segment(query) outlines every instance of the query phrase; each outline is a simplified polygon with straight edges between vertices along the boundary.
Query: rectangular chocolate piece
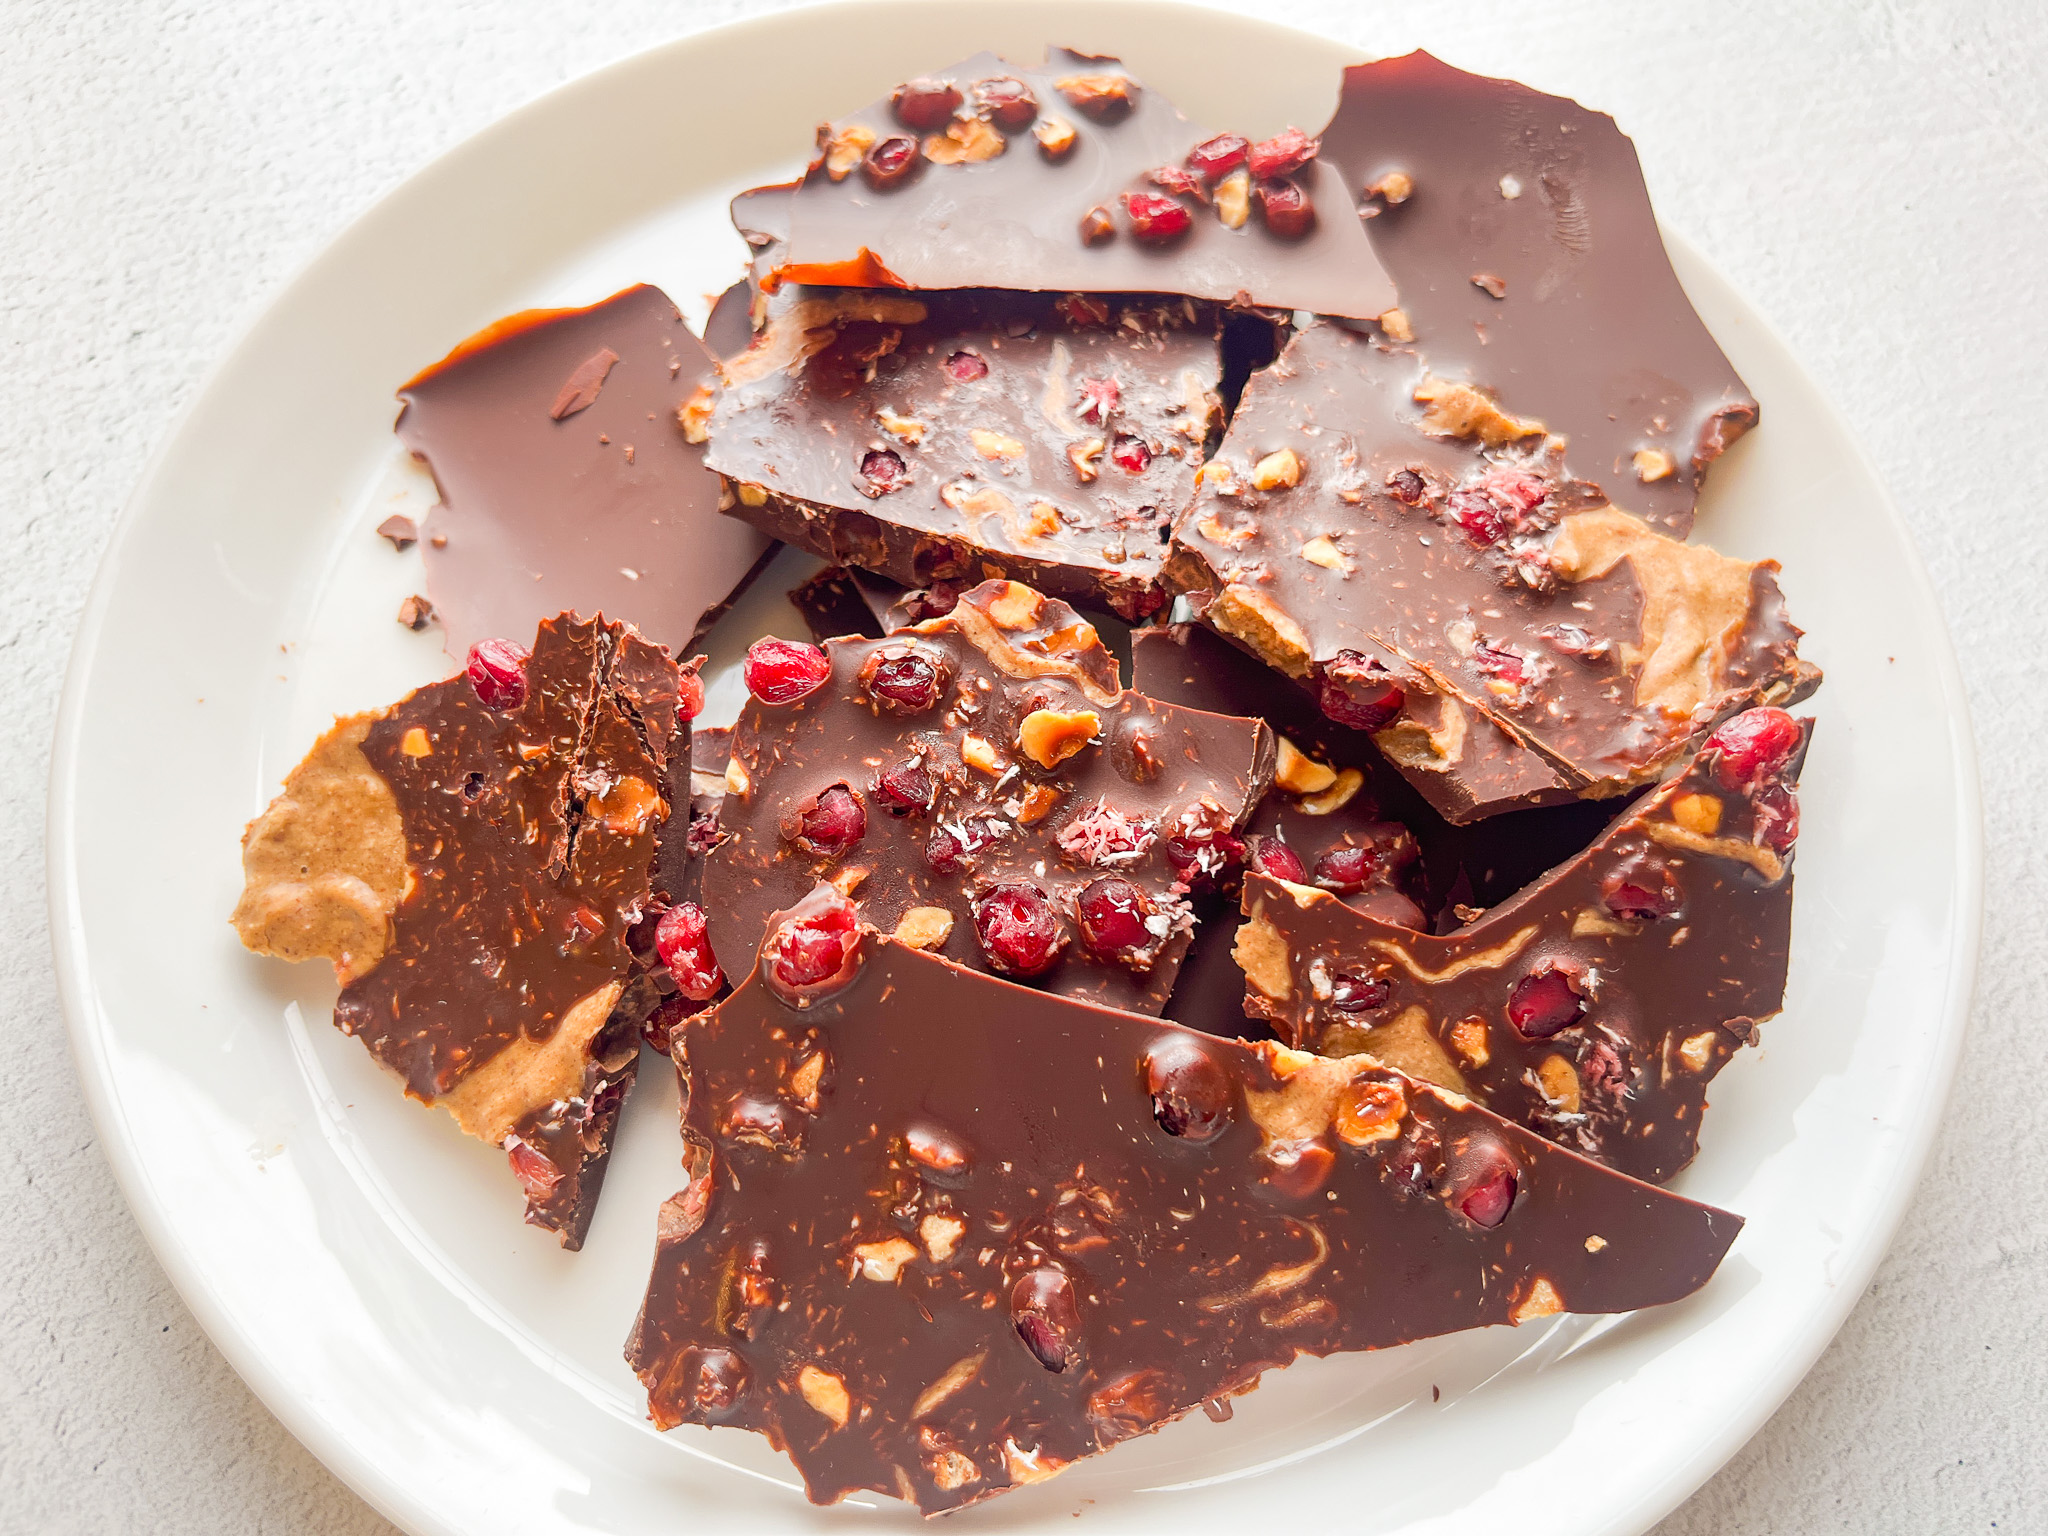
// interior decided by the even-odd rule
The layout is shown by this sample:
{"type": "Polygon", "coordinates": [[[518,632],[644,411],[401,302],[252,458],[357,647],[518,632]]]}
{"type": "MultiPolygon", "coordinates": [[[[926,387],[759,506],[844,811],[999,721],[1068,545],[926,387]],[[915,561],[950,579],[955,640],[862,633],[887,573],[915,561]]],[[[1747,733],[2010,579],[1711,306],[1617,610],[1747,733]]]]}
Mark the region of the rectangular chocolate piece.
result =
{"type": "Polygon", "coordinates": [[[1259,722],[1178,709],[1120,689],[1117,668],[1090,626],[1065,605],[1014,583],[990,582],[963,595],[952,613],[881,640],[831,641],[799,697],[775,704],[757,687],[735,734],[720,828],[726,839],[705,862],[706,905],[722,960],[752,952],[768,917],[826,879],[853,895],[867,922],[972,965],[994,967],[1062,992],[1154,1014],[1164,1005],[1193,922],[1183,895],[1220,875],[1272,771],[1272,736],[1259,722]],[[1097,925],[1084,916],[1083,892],[1094,890],[1118,909],[1097,925]]]}
{"type": "Polygon", "coordinates": [[[1341,1062],[1235,1041],[1018,987],[840,923],[827,889],[772,939],[750,981],[677,1034],[690,1183],[663,1206],[651,1283],[627,1349],[659,1428],[685,1422],[755,1429],[792,1457],[817,1503],[872,1489],[938,1514],[1029,1483],[1256,1383],[1297,1356],[1379,1348],[1466,1328],[1661,1305],[1706,1283],[1742,1225],[1740,1218],[1639,1184],[1364,1057],[1341,1062]],[[792,1006],[776,988],[778,958],[809,951],[818,935],[837,936],[838,973],[792,1006]]]}
{"type": "Polygon", "coordinates": [[[773,550],[763,535],[715,515],[721,487],[704,468],[703,425],[715,363],[661,290],[641,284],[585,309],[525,311],[496,322],[402,387],[397,436],[431,470],[442,499],[427,517],[422,546],[430,593],[455,657],[481,638],[528,636],[538,620],[566,609],[625,620],[681,651],[741,592],[773,550]]]}
{"type": "Polygon", "coordinates": [[[1399,288],[1399,314],[1382,325],[1412,339],[1425,371],[1436,379],[1476,386],[1513,416],[1534,420],[1560,440],[1567,474],[1600,487],[1611,503],[1678,537],[1687,533],[1706,466],[1759,418],[1756,402],[1697,316],[1671,269],[1632,144],[1608,116],[1514,82],[1467,74],[1421,52],[1346,68],[1338,109],[1322,135],[1322,157],[1363,200],[1366,234],[1399,288]]]}
{"type": "Polygon", "coordinates": [[[1499,906],[1441,938],[1417,934],[1345,907],[1326,893],[1247,875],[1236,955],[1248,978],[1246,1005],[1291,1044],[1342,1056],[1361,1051],[1476,1100],[1507,1118],[1639,1178],[1662,1183],[1692,1159],[1708,1081],[1782,1004],[1789,950],[1798,777],[1811,727],[1774,708],[1759,708],[1725,721],[1687,770],[1653,791],[1586,850],[1499,906]]]}
{"type": "Polygon", "coordinates": [[[1251,153],[1265,179],[1253,186],[1245,143],[1207,167],[1189,154],[1213,136],[1191,125],[1163,96],[1133,79],[1118,60],[1054,48],[1042,65],[1014,64],[986,52],[902,87],[885,100],[820,128],[819,153],[791,203],[786,242],[770,281],[934,290],[972,286],[1046,292],[1166,292],[1221,302],[1369,319],[1396,304],[1393,288],[1359,225],[1342,178],[1315,160],[1305,135],[1251,153]]]}
{"type": "Polygon", "coordinates": [[[1220,418],[1221,355],[1217,314],[1190,301],[976,292],[923,293],[804,290],[767,304],[765,326],[747,351],[726,361],[706,463],[728,479],[727,511],[837,564],[860,566],[911,588],[1004,577],[1135,620],[1164,605],[1159,578],[1166,530],[1191,493],[1207,439],[1220,418]]]}
{"type": "Polygon", "coordinates": [[[1316,691],[1325,711],[1362,728],[1447,818],[1456,822],[1564,793],[1603,798],[1655,780],[1686,755],[1714,720],[1751,702],[1786,703],[1812,689],[1818,674],[1799,662],[1772,561],[1746,563],[1665,537],[1560,476],[1546,453],[1512,451],[1497,411],[1469,389],[1419,400],[1413,356],[1332,324],[1298,331],[1276,366],[1251,380],[1221,450],[1203,469],[1197,498],[1176,526],[1174,581],[1196,592],[1205,621],[1316,691]],[[1513,744],[1522,782],[1503,782],[1497,746],[1513,744]]]}

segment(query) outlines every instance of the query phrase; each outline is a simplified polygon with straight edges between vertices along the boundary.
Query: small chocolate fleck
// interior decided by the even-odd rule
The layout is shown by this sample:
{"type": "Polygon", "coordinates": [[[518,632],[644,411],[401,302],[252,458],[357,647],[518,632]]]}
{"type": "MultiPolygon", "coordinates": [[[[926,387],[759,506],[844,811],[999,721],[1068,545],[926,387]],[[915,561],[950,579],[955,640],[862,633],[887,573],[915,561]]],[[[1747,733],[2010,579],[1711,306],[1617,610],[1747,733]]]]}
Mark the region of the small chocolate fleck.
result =
{"type": "Polygon", "coordinates": [[[401,514],[393,514],[380,523],[376,530],[378,535],[389,540],[396,551],[404,551],[418,541],[418,529],[414,520],[401,514]]]}
{"type": "Polygon", "coordinates": [[[564,383],[549,412],[551,419],[559,421],[587,408],[595,402],[610,370],[619,360],[619,355],[607,346],[579,364],[564,383]]]}
{"type": "Polygon", "coordinates": [[[436,614],[431,602],[421,595],[413,594],[404,599],[399,608],[397,615],[398,622],[416,633],[425,629],[436,620],[436,614]]]}

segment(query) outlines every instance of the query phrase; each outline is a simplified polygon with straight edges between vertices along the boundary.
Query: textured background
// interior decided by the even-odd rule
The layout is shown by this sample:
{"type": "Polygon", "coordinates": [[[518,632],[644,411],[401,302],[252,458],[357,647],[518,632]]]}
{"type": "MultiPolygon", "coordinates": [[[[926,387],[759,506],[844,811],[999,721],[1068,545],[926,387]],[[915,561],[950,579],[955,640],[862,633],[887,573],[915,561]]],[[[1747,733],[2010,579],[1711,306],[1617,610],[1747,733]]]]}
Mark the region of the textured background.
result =
{"type": "MultiPolygon", "coordinates": [[[[1977,720],[1987,802],[1989,909],[1973,1031],[1937,1154],[1894,1250],[1833,1347],[1776,1417],[1659,1535],[2048,1530],[2048,1374],[2039,1343],[2048,1297],[2048,1147],[2027,1133],[2047,1057],[2042,799],[2031,759],[2048,741],[2040,674],[2048,591],[2041,471],[2027,468],[2048,409],[2048,36],[2024,0],[1975,7],[1862,0],[1791,15],[1782,0],[1691,6],[1612,0],[1356,5],[1339,0],[1235,0],[1231,8],[1321,30],[1377,54],[1423,44],[1467,67],[1517,76],[1613,112],[1637,141],[1659,209],[1775,323],[1850,420],[1908,518],[1951,622],[1977,720]]],[[[146,460],[240,325],[355,213],[448,146],[548,87],[641,47],[769,5],[382,0],[75,6],[4,0],[0,14],[0,693],[17,745],[0,756],[0,791],[16,811],[0,825],[0,984],[10,1045],[0,1062],[0,1530],[366,1536],[391,1530],[282,1431],[199,1332],[138,1235],[108,1172],[71,1075],[49,964],[40,828],[49,740],[72,628],[109,528],[146,460]]],[[[1923,701],[1904,697],[1893,724],[1910,731],[1923,701]]]]}

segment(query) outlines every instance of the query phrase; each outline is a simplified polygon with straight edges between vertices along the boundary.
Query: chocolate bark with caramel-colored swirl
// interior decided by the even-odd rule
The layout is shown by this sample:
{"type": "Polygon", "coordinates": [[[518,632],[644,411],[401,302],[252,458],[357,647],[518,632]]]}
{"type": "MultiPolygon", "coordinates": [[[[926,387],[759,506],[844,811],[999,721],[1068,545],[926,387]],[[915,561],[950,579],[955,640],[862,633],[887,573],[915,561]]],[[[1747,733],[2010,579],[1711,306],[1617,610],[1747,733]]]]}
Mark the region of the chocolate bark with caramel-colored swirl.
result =
{"type": "Polygon", "coordinates": [[[1014,583],[990,582],[965,593],[951,613],[880,640],[835,640],[824,647],[831,674],[818,688],[786,704],[750,700],[735,732],[720,825],[723,840],[705,862],[705,904],[722,964],[745,963],[768,918],[826,879],[852,895],[866,921],[972,965],[994,965],[976,929],[979,907],[996,887],[1026,885],[1051,906],[1059,956],[1032,977],[1043,987],[1153,1014],[1165,1003],[1193,922],[1184,894],[1221,878],[1243,851],[1237,835],[1272,775],[1272,735],[1260,722],[1176,708],[1120,688],[1118,668],[1090,626],[1065,605],[1014,583]],[[1114,876],[1142,891],[1147,943],[1130,953],[1098,954],[1085,941],[1075,906],[1084,888],[1114,876]],[[915,668],[931,685],[914,705],[876,693],[869,679],[883,663],[915,668]],[[805,827],[823,806],[858,829],[826,840],[805,827]]]}
{"type": "Polygon", "coordinates": [[[1337,1061],[1231,1040],[1009,984],[870,933],[851,934],[840,985],[783,1000],[771,957],[729,999],[677,1032],[690,1182],[662,1207],[651,1282],[626,1350],[659,1428],[684,1423],[754,1429],[790,1455],[816,1503],[872,1489],[938,1514],[1023,1486],[1256,1383],[1297,1356],[1372,1349],[1478,1326],[1526,1322],[1562,1311],[1621,1312],[1678,1300],[1708,1282],[1742,1220],[1630,1180],[1448,1094],[1363,1058],[1337,1061]]]}
{"type": "Polygon", "coordinates": [[[1759,418],[1757,403],[1700,320],[1672,272],[1632,144],[1608,116],[1514,82],[1467,74],[1421,52],[1347,68],[1337,111],[1322,133],[1322,158],[1363,201],[1367,236],[1399,287],[1400,329],[1412,333],[1417,373],[1478,387],[1514,416],[1536,421],[1561,442],[1566,470],[1662,531],[1685,536],[1707,466],[1759,418]]]}
{"type": "Polygon", "coordinates": [[[1291,1044],[1335,1054],[1363,1052],[1474,1098],[1498,1113],[1636,1177],[1662,1183],[1690,1161],[1696,1151],[1707,1083],[1782,1005],[1789,952],[1798,778],[1811,728],[1768,708],[1733,718],[1684,771],[1645,797],[1590,847],[1500,905],[1442,937],[1417,934],[1344,906],[1324,893],[1249,874],[1235,954],[1247,976],[1246,1008],[1291,1044]],[[1761,774],[1746,777],[1719,743],[1761,717],[1772,717],[1786,755],[1761,774]]]}

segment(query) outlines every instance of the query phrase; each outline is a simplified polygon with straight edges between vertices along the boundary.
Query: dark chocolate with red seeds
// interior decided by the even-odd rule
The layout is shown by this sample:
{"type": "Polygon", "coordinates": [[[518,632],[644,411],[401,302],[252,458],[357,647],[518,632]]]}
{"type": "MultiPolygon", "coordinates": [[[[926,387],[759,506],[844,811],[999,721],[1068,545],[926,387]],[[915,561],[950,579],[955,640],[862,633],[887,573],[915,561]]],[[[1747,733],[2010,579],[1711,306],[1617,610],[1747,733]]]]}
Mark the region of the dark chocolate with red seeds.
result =
{"type": "Polygon", "coordinates": [[[1385,755],[1453,822],[1567,794],[1601,799],[1656,780],[1685,758],[1715,719],[1754,702],[1789,703],[1814,687],[1819,674],[1797,659],[1798,629],[1786,619],[1774,561],[1743,562],[1667,538],[1562,475],[1548,452],[1515,448],[1492,405],[1468,390],[1418,388],[1418,361],[1406,351],[1324,322],[1297,332],[1277,364],[1249,383],[1221,449],[1203,469],[1197,497],[1176,525],[1173,581],[1189,590],[1206,621],[1316,692],[1326,713],[1369,730],[1385,755]]]}
{"type": "Polygon", "coordinates": [[[1400,290],[1399,307],[1429,373],[1484,388],[1516,416],[1535,418],[1566,443],[1564,459],[1572,475],[1602,487],[1611,502],[1680,537],[1689,530],[1706,466],[1758,419],[1758,405],[1698,317],[1670,267],[1633,145],[1608,116],[1514,82],[1467,74],[1419,52],[1347,68],[1337,111],[1321,136],[1321,157],[1362,200],[1367,235],[1400,290]]]}
{"type": "Polygon", "coordinates": [[[396,430],[403,444],[430,467],[442,499],[426,518],[422,548],[431,596],[444,624],[451,656],[490,635],[529,635],[537,620],[567,609],[625,619],[679,651],[745,587],[772,548],[759,533],[714,516],[721,488],[705,469],[701,413],[687,425],[678,415],[714,378],[713,361],[661,290],[643,284],[584,309],[525,311],[497,321],[403,386],[396,430]]]}
{"type": "Polygon", "coordinates": [[[1372,1349],[1477,1326],[1659,1305],[1692,1293],[1712,1276],[1742,1220],[1623,1177],[1454,1097],[1359,1057],[1346,1062],[1229,1040],[1015,986],[870,933],[849,932],[840,976],[790,1004],[769,980],[774,946],[745,986],[677,1033],[690,1183],[663,1206],[651,1283],[626,1351],[661,1429],[683,1422],[754,1429],[791,1456],[819,1504],[867,1489],[911,1500],[930,1515],[1025,1485],[1257,1382],[1298,1355],[1372,1349]]]}
{"type": "Polygon", "coordinates": [[[1273,737],[1261,723],[1164,706],[1120,687],[1118,669],[1090,625],[1065,605],[1014,583],[989,582],[963,595],[950,614],[880,640],[837,640],[819,650],[764,642],[754,656],[792,671],[783,686],[750,674],[754,694],[735,732],[718,847],[705,863],[705,902],[727,968],[755,946],[770,913],[789,906],[822,878],[843,886],[860,905],[864,920],[973,965],[992,967],[1057,991],[1154,1014],[1164,1005],[1193,923],[1183,894],[1226,875],[1243,850],[1238,834],[1272,774],[1273,737]]]}
{"type": "Polygon", "coordinates": [[[1764,707],[1725,721],[1687,770],[1653,791],[1587,849],[1514,897],[1446,936],[1423,936],[1344,907],[1327,895],[1247,875],[1236,955],[1248,975],[1246,1005],[1290,1044],[1336,1054],[1371,1053],[1464,1094],[1550,1138],[1637,1177],[1662,1183],[1693,1158],[1708,1081],[1782,1004],[1789,952],[1798,780],[1811,725],[1764,707]]]}
{"type": "Polygon", "coordinates": [[[493,682],[494,706],[464,674],[417,690],[371,725],[361,751],[394,796],[405,839],[411,889],[391,915],[391,944],[380,964],[342,989],[334,1021],[403,1079],[410,1095],[434,1103],[476,1094],[493,1102],[518,1100],[520,1087],[581,1073],[575,1088],[524,1112],[504,1143],[529,1195],[528,1219],[561,1233],[565,1247],[579,1247],[594,1205],[621,1097],[636,1070],[635,1020],[616,1006],[631,961],[626,936],[649,903],[657,832],[667,811],[661,790],[674,754],[687,751],[687,728],[679,718],[680,674],[668,655],[626,626],[563,616],[540,624],[530,659],[503,671],[493,682]],[[570,1053],[570,1064],[546,1065],[551,1051],[570,1053]]]}
{"type": "Polygon", "coordinates": [[[1190,495],[1206,442],[1220,419],[1221,354],[1217,313],[1188,300],[985,292],[903,293],[803,290],[771,303],[751,349],[726,361],[706,463],[727,478],[726,510],[837,564],[862,566],[912,588],[1006,577],[1135,619],[1164,605],[1159,578],[1166,531],[1190,495]]]}
{"type": "Polygon", "coordinates": [[[819,130],[819,152],[790,205],[786,236],[770,281],[932,290],[977,286],[1029,291],[1164,292],[1217,301],[1370,319],[1398,302],[1339,177],[1317,160],[1306,136],[1258,148],[1267,198],[1255,196],[1242,144],[1234,165],[1218,160],[1190,165],[1190,153],[1215,136],[1190,124],[1159,92],[1131,78],[1120,61],[1054,48],[1042,64],[1012,63],[982,52],[819,130]]]}

